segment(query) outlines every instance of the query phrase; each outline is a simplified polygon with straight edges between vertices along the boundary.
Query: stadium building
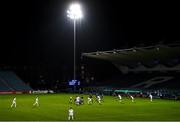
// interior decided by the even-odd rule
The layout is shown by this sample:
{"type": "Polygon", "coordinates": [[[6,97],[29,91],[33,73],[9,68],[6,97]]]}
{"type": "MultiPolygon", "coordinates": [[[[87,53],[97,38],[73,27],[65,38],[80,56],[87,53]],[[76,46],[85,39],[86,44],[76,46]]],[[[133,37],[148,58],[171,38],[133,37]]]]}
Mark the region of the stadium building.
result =
{"type": "Polygon", "coordinates": [[[111,93],[116,92],[132,92],[145,95],[152,94],[157,97],[175,99],[180,95],[180,54],[180,44],[170,44],[168,45],[160,45],[144,47],[136,47],[128,49],[115,50],[105,51],[100,51],[88,53],[83,53],[82,55],[84,58],[84,67],[86,67],[85,72],[83,76],[85,82],[91,86],[95,86],[95,91],[111,93]]]}
{"type": "Polygon", "coordinates": [[[8,94],[23,93],[30,93],[32,90],[32,88],[17,76],[14,72],[10,71],[0,71],[0,94],[8,94]]]}

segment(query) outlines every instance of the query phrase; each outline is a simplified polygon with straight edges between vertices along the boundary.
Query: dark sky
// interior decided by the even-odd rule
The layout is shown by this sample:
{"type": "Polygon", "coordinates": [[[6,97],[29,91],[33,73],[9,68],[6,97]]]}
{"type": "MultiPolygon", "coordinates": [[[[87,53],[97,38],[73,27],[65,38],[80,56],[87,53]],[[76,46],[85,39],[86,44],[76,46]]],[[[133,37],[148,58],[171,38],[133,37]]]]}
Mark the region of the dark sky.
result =
{"type": "MultiPolygon", "coordinates": [[[[7,0],[1,1],[1,26],[0,63],[10,65],[40,65],[67,66],[73,64],[73,22],[66,17],[66,11],[69,5],[73,1],[67,0],[7,0]]],[[[81,3],[84,11],[84,18],[77,25],[77,60],[80,61],[80,54],[83,52],[90,52],[100,50],[107,50],[118,49],[142,45],[152,45],[161,42],[168,43],[172,43],[180,40],[180,33],[179,4],[175,3],[172,4],[168,3],[146,2],[148,3],[140,2],[123,2],[112,0],[80,0],[77,2],[81,3]]]]}

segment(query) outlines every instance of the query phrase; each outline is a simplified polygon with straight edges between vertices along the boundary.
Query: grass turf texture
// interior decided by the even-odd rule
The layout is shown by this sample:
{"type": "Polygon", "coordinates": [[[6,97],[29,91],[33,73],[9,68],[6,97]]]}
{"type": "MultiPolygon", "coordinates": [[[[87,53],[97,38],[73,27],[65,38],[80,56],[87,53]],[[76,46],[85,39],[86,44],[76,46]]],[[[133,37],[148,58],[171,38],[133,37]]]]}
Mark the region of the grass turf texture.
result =
{"type": "Polygon", "coordinates": [[[35,102],[36,95],[15,95],[17,99],[17,108],[10,108],[14,95],[0,95],[0,121],[10,120],[22,121],[20,120],[26,121],[30,120],[35,121],[54,121],[67,120],[69,107],[72,106],[74,110],[75,120],[85,120],[90,121],[88,120],[115,121],[122,121],[129,120],[139,121],[141,120],[146,121],[159,120],[157,121],[164,120],[180,120],[180,102],[171,100],[164,100],[156,99],[152,102],[149,101],[149,99],[145,99],[135,98],[136,103],[132,103],[130,99],[124,98],[122,103],[118,102],[114,97],[110,96],[104,96],[104,103],[101,105],[95,102],[94,104],[90,105],[87,104],[87,95],[83,95],[85,101],[85,105],[77,106],[73,104],[69,104],[69,97],[71,96],[74,98],[77,94],[47,94],[45,95],[38,95],[39,99],[40,107],[34,107],[31,105],[35,102]]]}

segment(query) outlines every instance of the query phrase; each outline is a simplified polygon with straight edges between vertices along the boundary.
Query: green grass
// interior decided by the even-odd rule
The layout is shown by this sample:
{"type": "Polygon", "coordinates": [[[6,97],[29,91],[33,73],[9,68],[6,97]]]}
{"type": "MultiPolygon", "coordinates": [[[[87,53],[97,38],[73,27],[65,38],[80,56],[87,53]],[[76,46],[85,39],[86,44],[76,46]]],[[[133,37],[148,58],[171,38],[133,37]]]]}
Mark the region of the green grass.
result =
{"type": "Polygon", "coordinates": [[[14,95],[0,95],[0,121],[11,120],[21,121],[21,120],[25,121],[29,120],[36,121],[54,121],[67,120],[68,113],[68,109],[71,105],[73,107],[75,116],[75,120],[87,120],[118,121],[133,120],[138,121],[142,120],[145,121],[162,120],[167,120],[171,121],[176,120],[180,120],[180,102],[178,101],[164,100],[156,99],[152,102],[149,101],[149,99],[145,99],[135,98],[136,103],[132,103],[130,99],[124,98],[123,100],[123,104],[118,102],[114,97],[110,96],[104,96],[104,103],[100,106],[97,102],[92,105],[87,105],[86,103],[87,99],[87,95],[84,95],[85,105],[79,106],[69,104],[69,97],[71,96],[75,97],[75,94],[48,94],[46,95],[38,95],[39,97],[40,107],[33,107],[32,105],[35,99],[36,95],[16,95],[17,101],[17,108],[10,108],[11,103],[14,95]]]}

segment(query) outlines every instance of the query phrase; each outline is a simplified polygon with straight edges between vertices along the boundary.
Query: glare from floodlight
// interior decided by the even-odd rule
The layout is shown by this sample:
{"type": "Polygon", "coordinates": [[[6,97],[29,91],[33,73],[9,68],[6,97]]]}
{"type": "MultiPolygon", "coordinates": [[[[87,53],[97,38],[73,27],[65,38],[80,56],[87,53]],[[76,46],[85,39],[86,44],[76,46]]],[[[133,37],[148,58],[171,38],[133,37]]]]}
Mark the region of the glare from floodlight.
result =
{"type": "Polygon", "coordinates": [[[79,19],[83,18],[82,17],[82,15],[81,6],[79,4],[75,3],[71,5],[70,5],[69,9],[67,11],[67,17],[69,17],[69,18],[74,20],[79,19]]]}

